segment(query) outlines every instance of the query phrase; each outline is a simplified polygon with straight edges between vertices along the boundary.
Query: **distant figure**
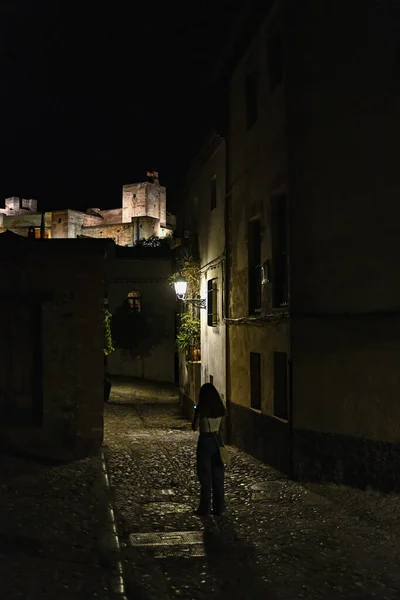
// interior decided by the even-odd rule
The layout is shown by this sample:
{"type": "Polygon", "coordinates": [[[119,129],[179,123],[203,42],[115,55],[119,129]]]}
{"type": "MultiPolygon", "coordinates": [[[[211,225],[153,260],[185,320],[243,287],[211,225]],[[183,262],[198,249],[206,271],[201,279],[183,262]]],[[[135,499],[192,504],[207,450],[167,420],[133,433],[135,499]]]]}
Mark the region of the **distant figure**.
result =
{"type": "Polygon", "coordinates": [[[212,383],[205,383],[200,390],[198,404],[195,408],[195,412],[192,425],[193,431],[200,431],[197,448],[197,472],[200,484],[200,504],[195,513],[200,516],[205,516],[209,514],[211,509],[211,495],[212,497],[213,515],[221,515],[225,512],[224,489],[224,468],[220,456],[219,447],[222,443],[219,433],[222,419],[225,415],[225,407],[218,392],[212,383]]]}

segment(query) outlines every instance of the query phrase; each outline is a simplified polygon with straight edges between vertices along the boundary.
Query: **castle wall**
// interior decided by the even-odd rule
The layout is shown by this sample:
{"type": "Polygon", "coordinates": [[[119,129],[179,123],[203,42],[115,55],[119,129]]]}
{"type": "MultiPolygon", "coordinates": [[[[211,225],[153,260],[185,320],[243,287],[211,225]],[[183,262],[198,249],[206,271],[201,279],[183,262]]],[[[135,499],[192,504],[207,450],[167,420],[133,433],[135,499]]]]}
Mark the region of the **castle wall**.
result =
{"type": "Polygon", "coordinates": [[[108,225],[103,223],[103,224],[97,226],[83,227],[81,234],[87,237],[97,238],[112,239],[116,244],[124,246],[132,246],[133,242],[133,228],[132,223],[121,223],[113,225],[114,224],[108,225]]]}
{"type": "Polygon", "coordinates": [[[52,212],[52,239],[58,239],[75,238],[79,235],[81,235],[82,227],[85,215],[83,212],[67,209],[66,210],[56,211],[52,212]]]}

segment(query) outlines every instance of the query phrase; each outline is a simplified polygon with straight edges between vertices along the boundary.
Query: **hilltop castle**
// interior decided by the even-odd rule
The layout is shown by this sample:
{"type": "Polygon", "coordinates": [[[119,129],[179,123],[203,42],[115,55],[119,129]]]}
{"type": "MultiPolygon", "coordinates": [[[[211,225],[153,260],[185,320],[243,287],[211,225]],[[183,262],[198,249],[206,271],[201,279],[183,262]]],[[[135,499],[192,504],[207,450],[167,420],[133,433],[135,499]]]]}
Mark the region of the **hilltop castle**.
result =
{"type": "Polygon", "coordinates": [[[162,238],[171,235],[176,223],[175,217],[166,212],[166,188],[160,185],[158,173],[153,171],[147,173],[147,181],[123,186],[122,193],[122,208],[103,210],[97,208],[88,208],[86,212],[70,209],[59,210],[43,213],[38,211],[37,201],[32,199],[21,199],[17,197],[13,197],[5,199],[5,208],[0,210],[0,233],[9,230],[26,237],[32,234],[36,237],[54,238],[67,238],[88,237],[113,239],[116,244],[123,246],[133,246],[139,239],[154,236],[162,238]]]}

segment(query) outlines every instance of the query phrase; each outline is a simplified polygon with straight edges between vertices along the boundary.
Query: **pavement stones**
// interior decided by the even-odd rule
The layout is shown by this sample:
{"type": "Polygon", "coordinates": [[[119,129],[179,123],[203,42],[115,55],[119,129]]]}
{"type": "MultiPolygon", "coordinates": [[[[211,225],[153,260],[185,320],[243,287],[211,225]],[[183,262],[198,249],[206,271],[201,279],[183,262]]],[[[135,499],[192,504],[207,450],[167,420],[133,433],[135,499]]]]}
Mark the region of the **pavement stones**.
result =
{"type": "Polygon", "coordinates": [[[108,497],[103,480],[101,458],[95,457],[66,465],[44,465],[25,458],[3,455],[0,464],[0,594],[3,599],[55,600],[104,599],[114,598],[112,581],[115,565],[108,541],[110,529],[107,517],[108,497]]]}
{"type": "Polygon", "coordinates": [[[168,600],[176,598],[199,600],[209,597],[233,600],[284,599],[398,599],[400,595],[400,545],[397,534],[400,523],[400,497],[354,490],[340,486],[320,485],[304,486],[290,481],[269,467],[232,448],[232,464],[225,479],[229,516],[222,518],[198,518],[193,513],[198,501],[198,484],[194,466],[196,437],[190,430],[190,425],[180,414],[176,394],[172,386],[158,386],[143,382],[114,381],[110,402],[106,407],[105,424],[106,430],[105,451],[121,549],[120,554],[127,598],[168,600]]]}

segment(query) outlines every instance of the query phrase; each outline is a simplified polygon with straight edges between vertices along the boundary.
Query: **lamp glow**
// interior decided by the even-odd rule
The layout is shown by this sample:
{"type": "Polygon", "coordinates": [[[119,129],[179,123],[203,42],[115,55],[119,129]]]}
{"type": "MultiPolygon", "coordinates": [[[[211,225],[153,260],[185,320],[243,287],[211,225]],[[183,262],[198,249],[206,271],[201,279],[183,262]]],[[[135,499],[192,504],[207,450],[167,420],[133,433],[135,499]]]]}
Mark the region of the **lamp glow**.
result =
{"type": "Polygon", "coordinates": [[[187,285],[188,285],[187,281],[184,277],[180,276],[175,280],[174,284],[175,292],[178,298],[183,299],[185,296],[187,289],[187,285]]]}

